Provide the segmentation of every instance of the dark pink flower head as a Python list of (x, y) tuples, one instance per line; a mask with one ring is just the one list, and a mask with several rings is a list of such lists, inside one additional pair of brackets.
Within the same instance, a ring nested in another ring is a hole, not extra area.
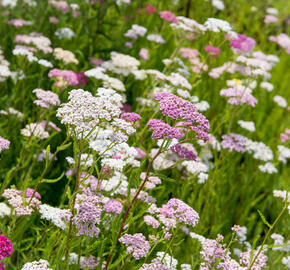
[(0, 260), (4, 259), (5, 257), (9, 257), (13, 251), (13, 247), (11, 242), (10, 239), (3, 235), (0, 235)]
[(33, 194), (34, 193), (34, 198), (41, 199), (41, 197), (39, 193), (37, 192), (35, 192), (35, 194), (33, 189), (29, 188), (27, 188), (26, 193), (26, 198), (31, 198)]
[(139, 114), (133, 113), (127, 112), (129, 113), (123, 113), (121, 116), (121, 118), (129, 122), (133, 122), (137, 121), (141, 119), (141, 116)]
[(177, 222), (183, 223), (189, 225), (193, 227), (197, 224), (199, 220), (199, 216), (197, 212), (188, 205), (182, 201), (178, 199), (174, 198), (172, 198), (165, 204), (160, 209), (160, 214), (166, 217), (176, 219)]
[(152, 5), (148, 4), (145, 6), (146, 13), (147, 15), (151, 15), (156, 12), (156, 8)]
[(206, 45), (205, 48), (206, 51), (209, 52), (210, 56), (215, 57), (219, 54), (221, 53), (221, 51), (218, 47), (214, 47), (209, 45)]
[(243, 34), (238, 34), (238, 37), (230, 41), (230, 46), (236, 49), (237, 51), (242, 52), (248, 53), (252, 51), (253, 47), (256, 45), (256, 41), (254, 39), (247, 36)]
[(165, 20), (173, 23), (178, 23), (178, 20), (174, 13), (173, 13), (169, 11), (163, 11), (159, 12), (160, 17)]
[(132, 108), (133, 107), (129, 104), (123, 104), (123, 107), (120, 109), (124, 112), (130, 112)]
[(164, 116), (168, 116), (172, 118), (177, 120), (181, 120), (183, 122), (187, 122), (192, 125), (187, 127), (197, 134), (197, 137), (207, 141), (208, 139), (209, 126), (209, 122), (203, 114), (199, 113), (195, 105), (188, 101), (174, 95), (175, 94), (165, 92), (161, 92), (154, 95), (155, 100), (159, 101), (161, 111)]

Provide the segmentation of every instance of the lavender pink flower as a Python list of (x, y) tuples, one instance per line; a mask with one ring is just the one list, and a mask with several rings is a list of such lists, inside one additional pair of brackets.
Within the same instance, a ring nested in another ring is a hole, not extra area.
[(52, 69), (48, 74), (49, 77), (60, 77), (66, 81), (69, 85), (74, 86), (79, 86), (83, 84), (86, 84), (88, 80), (85, 76), (83, 72), (79, 72), (77, 73), (71, 70), (64, 70), (56, 69)]
[[(258, 250), (252, 250), (253, 254), (251, 256), (251, 250), (246, 251), (248, 252), (242, 252), (240, 255), (240, 264), (245, 267), (249, 267), (251, 262), (256, 256), (258, 252)], [(268, 258), (262, 251), (258, 256), (256, 260), (251, 268), (253, 270), (259, 270), (265, 267), (266, 267), (266, 263)]]
[(115, 199), (110, 199), (104, 206), (104, 208), (103, 208), (105, 212), (119, 214), (123, 211), (122, 210), (123, 206), (122, 203)]
[(174, 198), (172, 198), (165, 204), (160, 209), (160, 214), (166, 217), (172, 218), (176, 220), (178, 222), (190, 225), (193, 227), (197, 224), (199, 220), (199, 216), (197, 212), (181, 200)]
[(121, 118), (129, 122), (135, 122), (141, 119), (141, 116), (140, 115), (136, 113), (132, 113), (128, 112), (129, 113), (123, 113), (121, 114)]
[(248, 140), (248, 138), (239, 134), (233, 133), (228, 134), (230, 135), (223, 135), (222, 138), (223, 139), (221, 143), (223, 148), (226, 149), (227, 149), (231, 152), (234, 150), (238, 152), (245, 152), (246, 150), (246, 148), (245, 147)]
[(156, 8), (152, 5), (150, 4), (146, 4), (145, 8), (146, 12), (147, 15), (151, 15), (156, 12)]
[(10, 143), (10, 141), (6, 139), (4, 139), (4, 138), (0, 136), (0, 153), (4, 150), (5, 150), (9, 149)]
[(51, 106), (56, 106), (60, 105), (60, 101), (58, 95), (50, 91), (46, 91), (38, 88), (32, 91), (37, 97), (38, 99), (34, 101), (35, 104), (43, 108), (47, 109)]
[(128, 254), (132, 254), (133, 257), (138, 260), (143, 257), (146, 257), (147, 253), (149, 252), (150, 248), (149, 242), (146, 240), (145, 236), (141, 233), (137, 233), (133, 235), (128, 234), (124, 234), (120, 239), (119, 237), (119, 241), (125, 245), (126, 245), (127, 249), (126, 253)]
[(177, 155), (181, 159), (187, 159), (196, 160), (197, 156), (194, 152), (183, 146), (179, 144), (176, 144), (172, 146), (171, 145), (170, 150)]

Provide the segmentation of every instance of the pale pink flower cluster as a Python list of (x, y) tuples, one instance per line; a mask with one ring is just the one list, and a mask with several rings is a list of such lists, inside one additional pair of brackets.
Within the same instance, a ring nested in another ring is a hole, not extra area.
[(50, 91), (46, 91), (38, 88), (32, 91), (37, 97), (38, 99), (33, 102), (36, 104), (36, 105), (41, 107), (47, 109), (51, 106), (58, 106), (60, 105), (60, 101), (58, 95)]
[(124, 234), (119, 240), (121, 243), (125, 244), (127, 248), (126, 253), (128, 254), (132, 254), (133, 257), (138, 260), (143, 257), (146, 257), (147, 253), (149, 252), (150, 246), (149, 242), (146, 240), (145, 236), (141, 233), (137, 233), (133, 235), (128, 234)]
[[(240, 255), (240, 263), (242, 266), (249, 267), (253, 259), (254, 258), (255, 258), (258, 253), (258, 250), (252, 250), (254, 251), (249, 250), (246, 252), (242, 252)], [(258, 256), (251, 268), (253, 270), (259, 270), (264, 268), (265, 266), (266, 268), (266, 264), (268, 257), (264, 254), (263, 250)]]
[(69, 64), (72, 63), (77, 65), (79, 62), (76, 58), (74, 54), (70, 51), (66, 50), (64, 50), (61, 48), (55, 48), (53, 52), (54, 57), (59, 60), (62, 60), (65, 64)]
[(65, 1), (61, 0), (59, 1), (53, 0), (49, 0), (49, 3), (54, 7), (64, 13), (67, 13), (70, 9), (70, 8), (69, 4)]
[(0, 136), (0, 153), (4, 150), (5, 150), (9, 149), (10, 143), (10, 141), (5, 139), (4, 138)]
[(41, 139), (45, 139), (49, 137), (49, 133), (46, 131), (45, 130), (41, 124), (37, 123), (33, 123), (26, 125), (27, 126), (23, 129), (21, 129), (21, 135), (26, 136), (24, 137), (29, 137), (33, 136), (38, 138)]
[(17, 27), (21, 27), (27, 25), (31, 25), (32, 23), (33, 22), (22, 20), (24, 19), (13, 19), (8, 21), (7, 20), (7, 24), (13, 25), (13, 26)]
[(51, 41), (46, 37), (41, 34), (32, 32), (28, 35), (24, 34), (20, 35), (16, 35), (15, 40), (14, 38), (15, 43), (32, 44), (39, 50), (43, 51), (45, 54), (50, 53), (53, 51), (50, 45), (51, 45)]
[(290, 39), (288, 35), (284, 33), (283, 33), (279, 34), (279, 35), (275, 37), (276, 36), (270, 36), (269, 39), (270, 41), (275, 42), (280, 46), (286, 50), (287, 54), (290, 54)]
[[(7, 199), (10, 205), (14, 207), (17, 216), (24, 216), (31, 215), (34, 210), (39, 208), (41, 201), (37, 199), (39, 198), (40, 199), (39, 193), (35, 193), (33, 198), (31, 199), (33, 192), (29, 191), (26, 194), (26, 198), (22, 191), (14, 189), (5, 189), (2, 195), (3, 197)], [(31, 202), (30, 203), (30, 204), (27, 203)]]

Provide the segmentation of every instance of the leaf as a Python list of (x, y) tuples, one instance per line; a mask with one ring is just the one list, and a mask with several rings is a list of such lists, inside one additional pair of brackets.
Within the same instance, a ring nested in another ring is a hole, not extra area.
[(257, 210), (264, 224), (268, 226), (270, 229), (272, 226), (272, 225), (268, 223), (266, 219), (260, 210), (259, 209)]
[(54, 179), (44, 179), (40, 182), (45, 183), (55, 183), (59, 181), (64, 175), (64, 171), (58, 178)]
[(64, 145), (60, 145), (62, 146), (57, 147), (57, 151), (62, 151), (68, 148), (71, 144), (71, 142)]
[(46, 155), (45, 166), (48, 167), (49, 159), (50, 149), (50, 145), (48, 145), (46, 149)]

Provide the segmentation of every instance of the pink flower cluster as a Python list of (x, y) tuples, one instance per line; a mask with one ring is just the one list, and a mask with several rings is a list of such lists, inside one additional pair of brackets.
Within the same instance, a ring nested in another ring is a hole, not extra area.
[(176, 220), (177, 222), (184, 223), (193, 227), (197, 224), (199, 220), (199, 216), (198, 213), (185, 203), (182, 201), (178, 199), (174, 198), (172, 198), (165, 204), (160, 209), (160, 214), (166, 217), (172, 218)]
[(220, 95), (222, 96), (229, 97), (228, 102), (229, 104), (240, 105), (247, 103), (249, 105), (253, 107), (258, 103), (257, 99), (249, 92), (247, 88), (240, 86), (242, 85), (238, 85), (232, 88), (223, 89), (220, 91)]
[(58, 95), (50, 91), (46, 91), (38, 88), (32, 91), (37, 97), (38, 99), (34, 101), (35, 104), (43, 108), (49, 109), (48, 108), (51, 106), (49, 105), (56, 106), (60, 105), (60, 101)]
[(290, 140), (290, 129), (288, 129), (286, 128), (283, 134), (282, 132), (280, 135), (280, 138), (282, 142), (286, 142), (286, 141)]
[(132, 113), (128, 112), (129, 113), (123, 113), (121, 116), (121, 118), (129, 122), (133, 122), (137, 121), (141, 119), (141, 116), (140, 115), (136, 113)]
[(279, 35), (275, 37), (276, 36), (271, 36), (270, 35), (269, 40), (276, 43), (280, 46), (286, 50), (287, 54), (290, 54), (290, 39), (288, 35), (284, 33), (283, 33), (279, 34)]
[(4, 150), (5, 150), (9, 149), (10, 143), (10, 141), (6, 139), (4, 139), (4, 138), (0, 136), (0, 153)]
[[(29, 191), (26, 194), (26, 200), (24, 200), (22, 191), (14, 189), (5, 189), (2, 195), (4, 198), (8, 199), (9, 204), (13, 206), (15, 210), (17, 216), (26, 216), (31, 215), (34, 210), (34, 209), (39, 207), (41, 203), (41, 201), (37, 198), (39, 194), (38, 195), (35, 193), (34, 197), (31, 199), (33, 192)], [(31, 202), (30, 203), (30, 204), (27, 203)]]
[(196, 133), (198, 137), (206, 141), (208, 140), (209, 122), (204, 115), (198, 112), (196, 106), (192, 103), (174, 95), (170, 93), (165, 92), (161, 92), (154, 95), (154, 98), (159, 101), (161, 111), (162, 111), (163, 115), (166, 115), (174, 119), (178, 119), (187, 121), (187, 127)]
[(26, 21), (22, 19), (14, 19), (7, 21), (7, 25), (8, 24), (12, 25), (16, 27), (21, 27), (25, 25), (30, 25), (30, 22)]
[(163, 11), (159, 12), (160, 17), (165, 20), (173, 23), (178, 23), (178, 20), (176, 16), (172, 12), (168, 11)]
[(223, 148), (229, 150), (229, 152), (232, 152), (234, 150), (238, 152), (245, 152), (246, 150), (245, 146), (248, 140), (248, 138), (239, 134), (233, 133), (228, 134), (230, 135), (223, 135), (222, 138), (223, 139), (221, 143)]
[(4, 259), (5, 257), (9, 257), (13, 251), (13, 247), (11, 242), (10, 239), (3, 235), (0, 235), (0, 260)]
[(74, 86), (79, 86), (87, 83), (88, 79), (85, 76), (83, 72), (77, 72), (77, 73), (71, 70), (64, 70), (56, 69), (52, 69), (48, 74), (49, 77), (59, 77), (66, 81), (69, 85)]
[[(240, 254), (240, 264), (245, 267), (249, 267), (251, 262), (256, 256), (258, 252), (258, 250), (253, 250), (252, 253), (254, 254), (251, 254), (251, 250), (246, 251), (248, 252), (244, 252)], [(253, 270), (259, 270), (264, 268), (265, 266), (266, 268), (266, 263), (268, 258), (262, 251), (258, 256), (253, 265), (251, 268)]]
[(221, 50), (217, 47), (215, 47), (208, 45), (205, 46), (205, 51), (206, 51), (211, 55), (209, 56), (215, 57), (221, 53)]
[(152, 216), (148, 215), (147, 215), (145, 216), (144, 217), (144, 222), (148, 225), (153, 227), (154, 228), (158, 228), (160, 224), (159, 221)]
[(234, 48), (239, 52), (242, 52), (247, 53), (251, 52), (253, 48), (256, 44), (256, 42), (254, 39), (247, 36), (243, 34), (238, 34), (238, 37), (230, 41), (230, 46)]
[(152, 119), (148, 121), (147, 126), (149, 126), (151, 131), (153, 131), (152, 138), (158, 139), (169, 138), (167, 139), (172, 139), (174, 138), (179, 139), (185, 135), (183, 132), (181, 132), (179, 128), (173, 127), (161, 120), (153, 119)]
[(133, 235), (127, 234), (125, 234), (120, 238), (119, 239), (120, 242), (126, 245), (127, 249), (127, 254), (132, 254), (133, 257), (138, 260), (143, 257), (147, 257), (146, 256), (150, 248), (150, 244), (149, 243), (146, 239), (144, 235), (141, 233), (137, 233)]
[(59, 1), (51, 0), (48, 2), (54, 7), (64, 13), (66, 13), (70, 10), (70, 6), (69, 5), (66, 1), (61, 1), (63, 0)]
[(104, 208), (103, 208), (105, 212), (119, 214), (123, 211), (122, 210), (123, 206), (122, 203), (115, 199), (110, 199), (104, 206)]
[(185, 147), (179, 144), (176, 144), (172, 146), (171, 145), (170, 150), (177, 155), (181, 159), (188, 159), (195, 160), (197, 159), (197, 155), (192, 151)]

